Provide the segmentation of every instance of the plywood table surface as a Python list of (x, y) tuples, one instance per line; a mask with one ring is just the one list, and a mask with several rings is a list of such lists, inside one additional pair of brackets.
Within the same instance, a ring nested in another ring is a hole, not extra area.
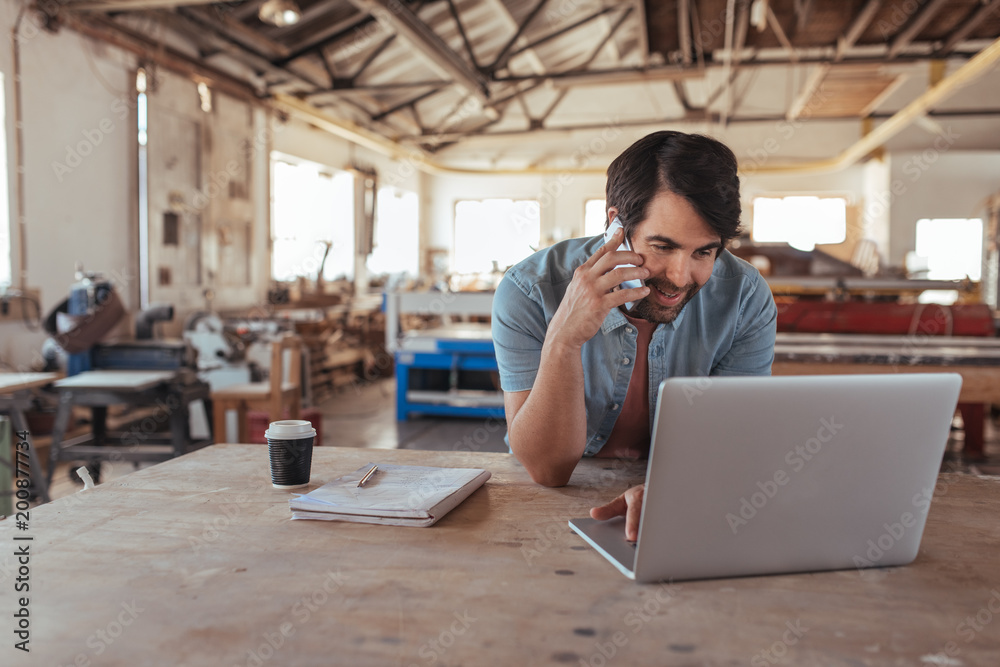
[(0, 394), (9, 394), (24, 390), (38, 387), (46, 385), (60, 378), (60, 374), (52, 372), (39, 372), (9, 373), (5, 372), (0, 374)]
[(126, 390), (141, 391), (171, 380), (177, 376), (177, 371), (139, 370), (93, 370), (60, 380), (54, 384), (56, 388), (62, 390), (68, 389), (81, 390)]
[[(29, 530), (18, 530), (13, 520), (0, 521), (0, 573), (3, 665), (576, 665), (994, 665), (1000, 656), (999, 481), (965, 476), (941, 475), (918, 560), (908, 567), (647, 585), (633, 584), (568, 529), (566, 522), (643, 478), (642, 465), (594, 459), (582, 461), (569, 486), (553, 490), (535, 485), (513, 457), (503, 454), (316, 448), (312, 487), (371, 462), (488, 468), (494, 476), (433, 528), (417, 528), (290, 520), (289, 493), (270, 487), (264, 446), (215, 445), (31, 510)], [(15, 545), (30, 545), (30, 655), (14, 650)]]

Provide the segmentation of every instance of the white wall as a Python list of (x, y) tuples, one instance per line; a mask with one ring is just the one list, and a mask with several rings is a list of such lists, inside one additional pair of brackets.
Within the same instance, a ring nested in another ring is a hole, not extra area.
[[(131, 73), (134, 64), (132, 56), (64, 30), (55, 35), (40, 31), (27, 19), (21, 27), (21, 78), (25, 180), (24, 185), (27, 255), (24, 259), (28, 287), (40, 288), (43, 313), (67, 296), (74, 279), (74, 264), (80, 260), (88, 270), (99, 271), (121, 283), (120, 293), (128, 308), (134, 305), (136, 293), (132, 282), (136, 274), (133, 248), (136, 242), (133, 227), (136, 177), (134, 169), (134, 111), (131, 106)], [(14, 285), (18, 285), (22, 259), (19, 254), (20, 234), (17, 217), (15, 95), (11, 41), (3, 40), (7, 48), (0, 49), (0, 68), (5, 73), (6, 123)], [(36, 361), (45, 334), (28, 332), (21, 323), (0, 323), (0, 359), (19, 367), (26, 367)], [(0, 34), (10, 35), (21, 3), (0, 3)]]
[(921, 152), (904, 152), (891, 154), (889, 191), (884, 196), (891, 201), (889, 259), (893, 265), (902, 265), (907, 252), (915, 249), (915, 224), (921, 218), (962, 218), (981, 217), (986, 224), (985, 199), (1000, 190), (1000, 151), (951, 151), (929, 148)]

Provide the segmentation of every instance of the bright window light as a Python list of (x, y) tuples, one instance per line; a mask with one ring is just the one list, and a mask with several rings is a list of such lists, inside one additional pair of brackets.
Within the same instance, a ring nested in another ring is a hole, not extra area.
[(354, 180), (351, 174), (313, 163), (272, 156), (273, 173), (272, 278), (282, 281), (291, 281), (300, 276), (316, 278), (322, 264), (324, 280), (354, 279)]
[(974, 281), (981, 280), (982, 258), (983, 224), (981, 219), (921, 219), (916, 222), (916, 237), (915, 254), (927, 268), (926, 278), (933, 280), (959, 280), (967, 278)]
[(494, 267), (503, 270), (528, 256), (540, 245), (540, 211), (539, 202), (530, 200), (489, 199), (481, 201), (465, 200), (456, 203), (454, 270), (458, 273), (476, 273), (493, 271)]
[(414, 277), (418, 275), (419, 219), (417, 193), (403, 191), (390, 187), (385, 187), (378, 191), (376, 209), (375, 247), (367, 262), (368, 269), (372, 275), (406, 273)]
[(756, 197), (753, 201), (753, 212), (752, 239), (757, 243), (784, 242), (799, 250), (811, 251), (819, 244), (834, 244), (846, 241), (846, 199), (839, 197), (822, 198), (814, 196), (789, 196), (782, 198)]
[(603, 234), (605, 230), (606, 214), (606, 200), (602, 199), (598, 200), (586, 200), (585, 205), (584, 228), (584, 236), (590, 237)]

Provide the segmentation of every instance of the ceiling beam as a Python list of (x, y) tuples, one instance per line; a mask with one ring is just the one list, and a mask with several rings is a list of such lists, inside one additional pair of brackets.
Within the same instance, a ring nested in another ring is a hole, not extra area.
[(853, 47), (873, 19), (877, 12), (883, 4), (883, 0), (869, 0), (866, 4), (855, 17), (851, 24), (843, 35), (838, 40), (836, 49), (833, 60), (838, 61), (842, 59), (847, 50)]
[(364, 72), (395, 40), (398, 35), (391, 34), (367, 55), (364, 60), (356, 69), (350, 78), (353, 84)]
[(937, 52), (937, 55), (941, 56), (949, 54), (955, 47), (959, 43), (965, 39), (987, 18), (992, 14), (1000, 10), (1000, 0), (992, 0), (985, 4), (981, 5), (966, 21), (947, 36), (944, 42)]
[[(508, 41), (497, 56), (492, 64), (487, 67), (487, 71), (491, 74), (506, 67), (507, 63), (512, 56), (511, 51), (514, 45), (518, 42), (529, 25), (546, 4), (548, 0), (539, 0), (538, 2), (525, 19), (517, 28), (514, 35)], [(507, 15), (513, 17), (509, 14), (509, 10), (505, 10)], [(503, 3), (498, 1), (499, 5)]]
[(789, 59), (794, 62), (797, 61), (797, 54), (792, 44), (777, 18), (769, 3), (766, 7), (766, 17), (767, 23), (771, 28), (778, 40), (789, 54)]
[(638, 34), (637, 38), (640, 57), (640, 63), (642, 67), (648, 66), (649, 54), (648, 33), (647, 18), (645, 8), (645, 0), (633, 0), (634, 10), (638, 27)]
[[(603, 49), (612, 39), (621, 26), (627, 19), (633, 10), (633, 6), (627, 6), (615, 22), (610, 28), (605, 36), (602, 40), (593, 50), (590, 56), (582, 63), (573, 69), (585, 72), (587, 67), (595, 60)], [(569, 92), (569, 88), (563, 88), (557, 95), (555, 100), (551, 103), (549, 107), (538, 120), (544, 123)]]
[[(729, 0), (727, 5), (726, 54), (725, 67), (726, 75), (725, 94), (721, 116), (721, 122), (724, 127), (733, 108), (732, 87), (737, 75), (742, 52), (749, 27), (750, 13), (748, 0)], [(734, 25), (728, 25), (731, 20)]]
[(452, 78), (456, 83), (483, 103), (488, 103), (490, 95), (488, 80), (479, 72), (471, 68), (425, 23), (407, 6), (396, 0), (350, 0), (355, 6), (372, 14), (379, 23), (399, 34), (410, 43), (430, 65), (444, 76)]
[(808, 105), (814, 94), (820, 87), (831, 67), (828, 63), (821, 63), (814, 68), (802, 89), (793, 101), (786, 113), (786, 120), (794, 120), (798, 118)]
[(931, 0), (921, 8), (906, 27), (898, 34), (894, 38), (888, 50), (888, 58), (893, 58), (909, 45), (912, 41), (949, 0)]
[(414, 108), (417, 103), (434, 95), (448, 87), (446, 85), (441, 87), (432, 89), (405, 101), (388, 108), (381, 112), (372, 116), (372, 121), (379, 121), (396, 112), (410, 107)]
[[(693, 33), (696, 59), (699, 69), (705, 68), (705, 60), (704, 58), (705, 46), (703, 42), (701, 30), (694, 30)], [(700, 26), (700, 20), (697, 3), (690, 5), (692, 26)]]
[(140, 35), (100, 15), (83, 15), (71, 14), (63, 18), (65, 26), (80, 34), (111, 45), (136, 55), (141, 59), (155, 63), (170, 70), (206, 83), (212, 89), (245, 101), (259, 101), (260, 97), (249, 84), (178, 51), (165, 44), (151, 42), (147, 35)]
[(658, 68), (641, 69), (621, 68), (590, 70), (573, 70), (546, 74), (505, 77), (494, 79), (495, 83), (519, 84), (527, 81), (540, 82), (550, 81), (555, 87), (598, 85), (614, 85), (695, 79), (701, 79), (705, 76), (703, 71), (675, 66), (665, 66)]
[[(416, 135), (399, 137), (401, 142), (422, 144), (445, 143), (453, 143), (463, 138), (468, 139), (471, 145), (484, 148), (493, 145), (509, 145), (512, 138), (532, 137), (562, 139), (577, 133), (607, 128), (607, 122), (560, 126), (550, 126), (543, 129), (515, 129), (477, 134), (461, 133), (443, 133), (436, 135)], [(657, 117), (648, 119), (622, 120), (615, 121), (615, 127), (662, 127), (666, 121), (672, 124), (683, 123), (703, 124), (707, 121), (714, 122), (718, 120), (717, 114), (703, 115), (699, 109), (680, 117), (670, 118)], [(933, 118), (972, 118), (976, 117), (991, 118), (1000, 117), (1000, 108), (993, 109), (977, 109), (961, 111), (929, 111), (926, 115)], [(731, 124), (775, 124), (784, 121), (784, 116), (777, 114), (756, 115), (729, 119)], [(858, 117), (852, 114), (847, 116), (823, 117), (822, 122), (842, 122), (857, 123)], [(892, 112), (873, 113), (870, 117), (877, 120), (885, 120), (894, 116)]]
[(451, 82), (439, 80), (419, 80), (421, 81), (392, 82), (380, 84), (336, 86), (330, 89), (320, 90), (306, 94), (306, 98), (311, 98), (336, 94), (364, 93), (365, 94), (390, 92), (408, 88), (436, 87), (447, 86)]
[(683, 82), (679, 80), (674, 80), (672, 83), (674, 92), (680, 106), (687, 112), (694, 110), (691, 104), (686, 93)]
[(679, 45), (681, 52), (682, 63), (687, 66), (692, 65), (692, 39), (690, 9), (690, 0), (679, 0), (677, 4), (677, 13)]
[[(372, 16), (360, 11), (358, 14), (349, 18), (333, 23), (311, 35), (309, 39), (296, 43), (295, 48), (282, 60), (275, 64), (281, 64), (298, 58), (317, 49), (321, 49), (340, 39), (350, 32), (364, 30), (370, 24), (378, 24)], [(366, 34), (366, 38), (371, 38), (372, 34)]]
[(794, 5), (794, 9), (796, 16), (796, 22), (794, 28), (794, 35), (804, 29), (808, 22), (813, 10), (814, 0), (795, 0)]
[[(246, 44), (240, 33), (232, 30), (228, 23), (216, 21), (205, 15), (204, 10), (196, 10), (192, 8), (173, 12), (161, 10), (161, 16), (189, 26), (183, 31), (193, 34), (212, 34), (223, 42), (223, 49), (227, 54), (250, 67), (264, 71), (276, 71), (281, 72), (311, 87), (327, 87), (327, 69), (314, 63), (290, 63), (283, 66), (275, 63), (268, 55), (281, 46), (261, 35), (257, 35), (253, 46)], [(264, 53), (258, 52), (257, 47), (262, 47), (268, 49)]]
[(592, 21), (618, 9), (614, 4), (603, 8), (583, 18), (546, 35), (513, 52), (510, 57), (515, 56), (522, 52), (536, 47), (542, 44), (572, 31)]
[(190, 6), (214, 4), (219, 0), (82, 0), (75, 2), (70, 2), (64, 5), (61, 9), (73, 11), (118, 12), (162, 8), (174, 8), (184, 6)]
[(285, 57), (288, 53), (288, 48), (282, 44), (263, 35), (232, 16), (216, 14), (207, 8), (197, 7), (179, 8), (176, 13), (195, 21), (204, 28), (224, 36), (230, 40), (239, 44), (272, 61)]
[(236, 19), (242, 21), (258, 14), (260, 5), (262, 5), (265, 0), (248, 0), (237, 7), (232, 7), (228, 9)]
[(450, 12), (465, 46), (468, 57), (475, 68), (479, 70), (479, 64), (472, 45), (469, 40), (457, 9), (453, 0), (446, 0)]

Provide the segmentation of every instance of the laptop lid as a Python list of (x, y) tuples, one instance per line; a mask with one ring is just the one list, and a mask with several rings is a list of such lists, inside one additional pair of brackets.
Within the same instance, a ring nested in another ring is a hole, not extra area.
[[(639, 536), (631, 575), (638, 581), (676, 580), (898, 565), (911, 562), (916, 556), (961, 386), (958, 374), (896, 374), (827, 376), (671, 378), (660, 384)], [(573, 529), (604, 539), (611, 537), (584, 523)], [(627, 552), (617, 545), (601, 549), (627, 560)], [(616, 540), (625, 542), (622, 528)]]

